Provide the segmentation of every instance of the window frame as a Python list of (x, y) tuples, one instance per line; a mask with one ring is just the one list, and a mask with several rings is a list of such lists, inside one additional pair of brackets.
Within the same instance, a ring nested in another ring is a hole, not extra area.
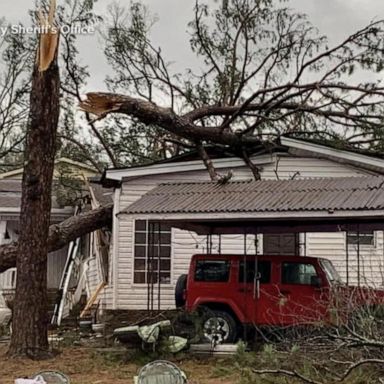
[[(347, 247), (355, 247), (372, 248), (376, 248), (377, 246), (377, 238), (376, 231), (372, 230), (373, 231), (349, 231), (345, 232), (345, 242)], [(358, 242), (358, 238), (357, 233), (359, 233), (359, 237), (362, 238), (366, 238), (370, 237), (372, 240), (372, 242), (368, 244), (369, 243), (362, 243), (361, 240), (359, 245)], [(355, 237), (357, 241), (350, 242), (350, 237)]]
[[(238, 268), (237, 283), (240, 284), (252, 284), (254, 280), (250, 281), (244, 281), (241, 279), (242, 269), (241, 264), (244, 263), (244, 260), (240, 260), (238, 264)], [(270, 268), (269, 269), (269, 281), (267, 282), (263, 282), (260, 277), (259, 280), (260, 284), (271, 284), (272, 282), (272, 261), (268, 260), (258, 260), (257, 263), (268, 263)], [(255, 261), (251, 260), (247, 260), (246, 262), (255, 264), (256, 260)]]
[[(146, 286), (151, 283), (147, 279), (149, 271), (148, 270), (149, 242), (149, 224), (152, 222), (158, 223), (161, 225), (165, 223), (152, 220), (138, 218), (133, 220), (133, 230), (132, 253), (132, 264), (131, 268), (132, 276), (132, 285), (141, 287)], [(172, 227), (170, 227), (169, 231), (160, 231), (165, 233), (170, 234), (169, 245), (168, 243), (165, 245), (161, 244), (162, 247), (169, 247), (169, 257), (160, 257), (160, 261), (165, 260), (169, 261), (169, 270), (165, 271), (160, 270), (160, 275), (163, 273), (169, 273), (169, 282), (160, 282), (160, 285), (163, 285), (167, 287), (171, 286), (173, 281), (173, 262), (172, 264), (173, 256), (173, 240), (174, 232)], [(145, 233), (146, 235), (145, 244), (139, 243), (141, 244), (136, 243), (136, 232)], [(145, 257), (136, 257), (136, 246), (144, 247)], [(143, 270), (139, 270), (135, 269), (136, 260), (144, 260), (145, 266)], [(144, 273), (145, 282), (136, 282), (135, 277), (136, 273)], [(138, 221), (146, 223), (145, 229), (136, 229), (136, 225)], [(155, 256), (153, 261), (157, 262), (159, 256)], [(152, 284), (158, 285), (160, 281), (157, 281)], [(157, 274), (157, 270), (155, 273)]]

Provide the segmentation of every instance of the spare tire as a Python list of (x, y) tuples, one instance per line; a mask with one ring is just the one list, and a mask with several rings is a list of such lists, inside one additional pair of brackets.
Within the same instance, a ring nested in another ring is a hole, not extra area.
[(180, 275), (177, 281), (175, 289), (175, 299), (176, 307), (179, 308), (184, 306), (185, 304), (185, 300), (184, 293), (186, 289), (187, 283), (187, 274), (184, 274)]

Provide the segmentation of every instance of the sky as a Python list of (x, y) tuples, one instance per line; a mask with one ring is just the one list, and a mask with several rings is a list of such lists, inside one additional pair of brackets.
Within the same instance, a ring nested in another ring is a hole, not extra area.
[[(337, 42), (368, 23), (375, 19), (384, 18), (384, 0), (292, 0), (286, 4), (295, 9), (307, 14), (313, 25), (318, 28), (320, 33), (328, 36), (331, 42)], [(192, 65), (195, 59), (188, 48), (189, 37), (186, 31), (188, 23), (191, 19), (194, 0), (142, 0), (148, 7), (152, 13), (159, 19), (153, 29), (153, 38), (155, 45), (161, 46), (165, 57), (170, 61), (174, 62), (175, 69), (181, 70)], [(101, 42), (97, 35), (86, 35), (79, 38), (79, 45), (82, 56), (83, 63), (88, 64), (92, 75), (87, 87), (87, 91), (98, 91), (105, 90), (104, 79), (110, 70), (103, 56)], [(33, 7), (34, 0), (1, 0), (1, 16), (5, 18), (12, 23), (29, 20), (25, 9)], [(112, 4), (110, 0), (98, 0), (96, 10), (101, 14), (105, 13), (108, 5)], [(129, 0), (120, 0), (120, 4), (127, 4)], [(65, 0), (57, 0), (59, 4)]]

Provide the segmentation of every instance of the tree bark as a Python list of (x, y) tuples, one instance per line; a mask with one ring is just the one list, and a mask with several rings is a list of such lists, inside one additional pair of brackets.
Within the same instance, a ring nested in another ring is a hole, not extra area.
[[(48, 251), (52, 252), (60, 249), (70, 242), (86, 234), (102, 228), (104, 227), (111, 226), (112, 222), (113, 203), (70, 218), (58, 224), (51, 225), (49, 229), (48, 244)], [(11, 244), (0, 246), (0, 273), (4, 272), (10, 268), (16, 267), (16, 262), (18, 242), (15, 242)]]
[[(47, 304), (47, 270), (48, 238), (50, 222), (52, 178), (53, 177), (57, 130), (60, 108), (59, 104), (60, 84), (59, 70), (57, 63), (57, 36), (49, 33), (40, 36), (40, 44), (32, 77), (32, 86), (30, 98), (30, 108), (25, 153), (25, 165), (22, 184), (22, 191), (20, 225), (21, 231), (17, 249), (16, 265), (17, 271), (17, 279), (13, 315), (13, 330), (10, 347), (8, 352), (9, 356), (23, 356), (35, 359), (49, 358)], [(50, 17), (46, 22), (52, 25), (54, 0), (51, 5)]]

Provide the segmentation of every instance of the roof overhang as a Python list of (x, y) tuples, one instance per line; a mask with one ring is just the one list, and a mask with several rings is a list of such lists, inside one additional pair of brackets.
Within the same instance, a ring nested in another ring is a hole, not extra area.
[[(195, 160), (193, 161), (155, 164), (144, 166), (120, 169), (112, 169), (106, 170), (104, 178), (108, 180), (120, 181), (124, 179), (154, 175), (196, 171), (203, 171), (207, 169), (201, 160)], [(218, 169), (228, 168), (232, 169), (246, 166), (243, 160), (236, 157), (228, 158), (212, 159), (215, 168)], [(266, 154), (256, 157), (252, 157), (252, 161), (255, 165), (259, 166), (272, 163), (276, 157), (276, 153), (272, 154)]]
[(332, 160), (340, 163), (347, 164), (375, 172), (384, 173), (384, 160), (372, 156), (368, 156), (363, 154), (318, 144), (306, 141), (298, 140), (284, 137), (280, 137), (281, 144), (288, 147), (291, 154), (305, 156), (314, 157)]
[(236, 213), (192, 214), (131, 214), (121, 213), (117, 216), (127, 216), (135, 220), (139, 220), (160, 221), (169, 223), (175, 228), (193, 231), (200, 235), (215, 234), (239, 234), (274, 233), (297, 232), (334, 232), (350, 230), (384, 230), (384, 210), (371, 210), (367, 211), (346, 211), (324, 212), (265, 212), (257, 213), (253, 212), (237, 214)]
[[(384, 174), (384, 159), (356, 152), (315, 143), (309, 141), (294, 139), (282, 136), (280, 139), (281, 148), (285, 148), (269, 154), (255, 155), (251, 157), (254, 164), (259, 166), (274, 162), (277, 156), (285, 156), (289, 155), (310, 157), (326, 159), (360, 168), (377, 173)], [(103, 176), (103, 183), (109, 182), (120, 182), (125, 179), (162, 174), (167, 174), (179, 172), (186, 172), (206, 170), (205, 166), (201, 160), (190, 160), (186, 161), (162, 162), (148, 165), (124, 168), (120, 169), (107, 169)], [(216, 169), (230, 168), (232, 169), (244, 166), (244, 161), (237, 157), (231, 157), (229, 158), (214, 158), (212, 161)]]
[[(60, 222), (72, 216), (73, 216), (74, 209), (71, 207), (66, 207), (62, 208), (53, 208), (51, 211), (51, 221), (56, 222)], [(18, 220), (21, 212), (20, 207), (0, 207), (0, 220), (5, 221), (14, 220)]]

